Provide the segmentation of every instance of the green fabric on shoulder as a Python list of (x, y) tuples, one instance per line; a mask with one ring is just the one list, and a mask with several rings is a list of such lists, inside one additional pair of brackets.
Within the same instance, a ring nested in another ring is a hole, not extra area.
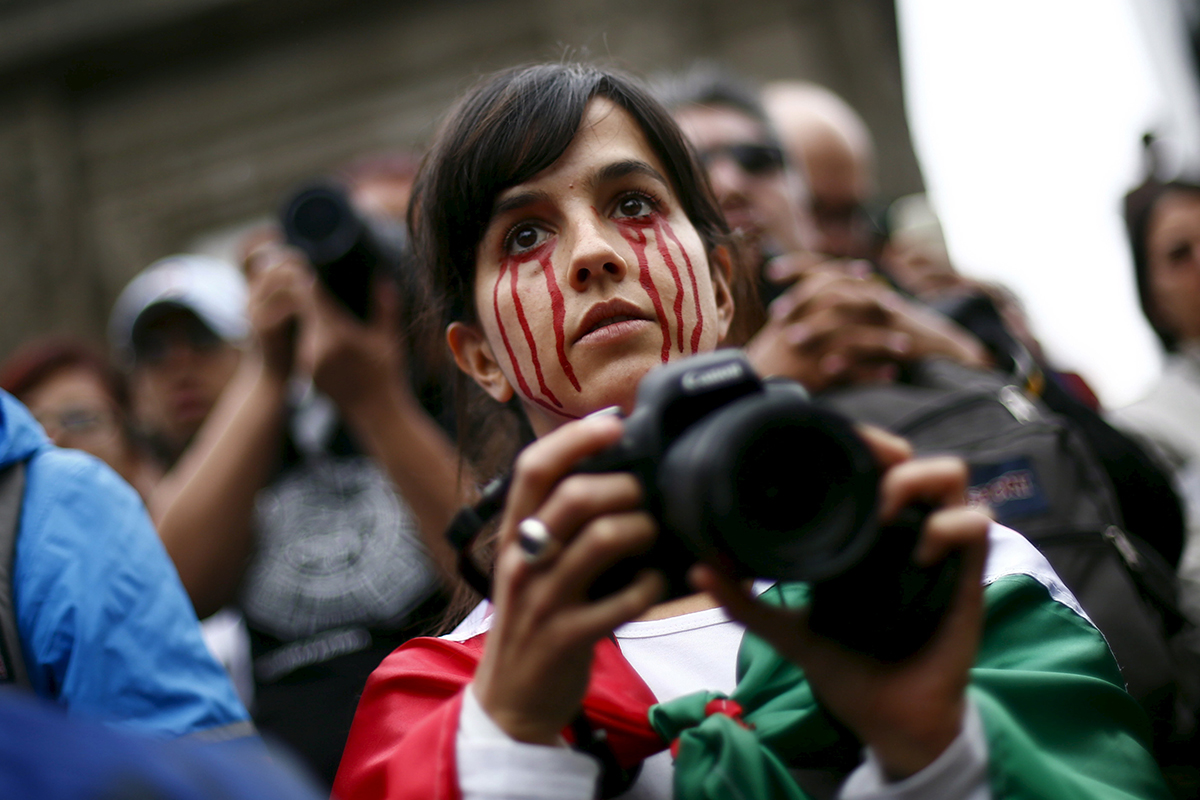
[[(1124, 690), (1119, 672), (1101, 635), (1090, 623), (1053, 598), (1039, 582), (1022, 574), (1004, 577), (985, 588), (986, 617), (983, 637), (969, 692), (983, 719), (989, 747), (989, 775), (993, 797), (1051, 800), (1170, 797), (1147, 747), (1147, 723), (1138, 705)], [(719, 693), (702, 692), (652, 707), (649, 721), (666, 741), (675, 742), (675, 797), (679, 800), (734, 800), (745, 797), (810, 800), (792, 778), (790, 767), (815, 767), (848, 771), (859, 761), (860, 743), (817, 703), (801, 669), (780, 656), (759, 637), (747, 633), (738, 654), (738, 685), (727, 704)], [(809, 600), (806, 585), (775, 585), (760, 600), (798, 608)]]
[(1117, 666), (1100, 632), (1065, 605), (1048, 600), (1045, 588), (1026, 576), (1007, 576), (988, 586), (985, 632), (969, 692), (981, 714), (988, 740), (990, 761), (989, 773), (994, 797), (1069, 800), (1088, 798), (1167, 798), (1171, 796), (1148, 748), (1149, 724), (1142, 710), (1127, 692)]

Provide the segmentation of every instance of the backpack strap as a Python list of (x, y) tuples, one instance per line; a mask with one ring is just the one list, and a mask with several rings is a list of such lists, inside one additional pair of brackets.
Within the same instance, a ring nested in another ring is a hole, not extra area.
[(25, 688), (31, 688), (24, 661), (15, 614), (13, 578), (15, 559), (15, 546), (19, 528), (20, 514), (25, 484), (25, 463), (19, 461), (0, 471), (0, 684), (11, 684)]

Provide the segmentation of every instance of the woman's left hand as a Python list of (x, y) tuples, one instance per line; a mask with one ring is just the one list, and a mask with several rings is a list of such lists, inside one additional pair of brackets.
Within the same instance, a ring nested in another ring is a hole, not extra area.
[(697, 565), (691, 575), (696, 588), (712, 593), (738, 619), (804, 670), (822, 704), (873, 750), (889, 777), (898, 780), (918, 772), (934, 761), (959, 735), (965, 709), (965, 692), (981, 634), (983, 611), (981, 580), (987, 554), (988, 517), (963, 507), (967, 471), (962, 461), (950, 457), (913, 460), (906, 443), (876, 429), (859, 429), (885, 470), (881, 483), (881, 519), (892, 519), (902, 508), (921, 501), (934, 507), (926, 522), (914, 557), (922, 565), (934, 564), (953, 550), (962, 553), (960, 581), (948, 612), (931, 640), (916, 654), (898, 663), (885, 663), (853, 651), (810, 630), (807, 610), (784, 609), (756, 602), (744, 586), (706, 564)]

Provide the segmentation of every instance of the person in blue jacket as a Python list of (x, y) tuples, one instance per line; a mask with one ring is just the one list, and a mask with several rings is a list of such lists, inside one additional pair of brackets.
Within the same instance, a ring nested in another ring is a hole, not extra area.
[(65, 708), (70, 717), (96, 720), (113, 727), (164, 738), (192, 735), (206, 739), (231, 739), (256, 735), (247, 711), (237, 697), (223, 669), (207, 651), (191, 604), (136, 492), (102, 461), (82, 452), (54, 447), (24, 406), (0, 390), (0, 478), (16, 462), (24, 462), (24, 485), (14, 549), (0, 554), (0, 573), (11, 575), (11, 586), (0, 587), (0, 607), (10, 605), (19, 635), (19, 662), (34, 693)]
[(288, 756), (267, 748), (258, 739), (209, 744), (187, 738), (164, 741), (108, 729), (95, 723), (70, 719), (58, 709), (14, 689), (0, 689), (0, 796), (8, 800), (74, 800), (90, 798), (137, 800), (318, 800), (328, 797)]

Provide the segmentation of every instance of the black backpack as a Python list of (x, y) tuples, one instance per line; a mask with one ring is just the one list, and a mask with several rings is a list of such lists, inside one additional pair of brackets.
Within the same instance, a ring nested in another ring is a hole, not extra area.
[(1156, 742), (1178, 737), (1177, 703), (1182, 676), (1172, 653), (1171, 639), (1186, 624), (1178, 609), (1175, 572), (1154, 548), (1124, 530), (1112, 485), (1087, 444), (1071, 424), (998, 373), (976, 371), (945, 360), (931, 360), (912, 367), (904, 383), (855, 386), (826, 391), (815, 400), (861, 422), (871, 423), (907, 438), (919, 455), (950, 454), (963, 458), (970, 468), (970, 499), (989, 506), (996, 520), (1022, 533), (1042, 552), (1107, 639), (1132, 694), (1146, 708), (1156, 728)]

